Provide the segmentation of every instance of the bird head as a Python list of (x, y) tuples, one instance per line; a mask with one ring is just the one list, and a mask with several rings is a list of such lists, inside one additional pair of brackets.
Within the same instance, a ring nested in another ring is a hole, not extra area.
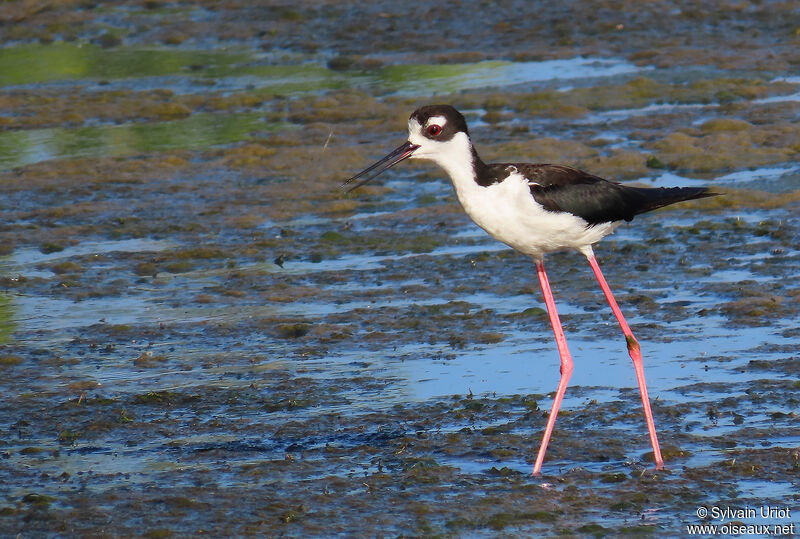
[(431, 160), (442, 166), (454, 160), (469, 159), (472, 151), (467, 125), (463, 115), (450, 105), (427, 105), (414, 111), (408, 121), (408, 137), (407, 141), (380, 160), (344, 182), (341, 187), (348, 193), (370, 181), (386, 170), (407, 158)]

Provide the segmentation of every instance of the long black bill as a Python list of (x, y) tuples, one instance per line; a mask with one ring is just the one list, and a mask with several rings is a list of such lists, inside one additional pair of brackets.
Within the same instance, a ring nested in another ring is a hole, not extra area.
[[(386, 170), (409, 157), (419, 146), (407, 141), (402, 145), (397, 148), (388, 155), (369, 167), (344, 182), (340, 187), (348, 193), (365, 184), (373, 179)], [(355, 181), (365, 176), (366, 177), (357, 182), (355, 185), (349, 186), (350, 183)]]

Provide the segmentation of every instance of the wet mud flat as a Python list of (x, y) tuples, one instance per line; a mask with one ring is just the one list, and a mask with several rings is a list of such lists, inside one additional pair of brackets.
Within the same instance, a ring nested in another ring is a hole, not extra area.
[[(529, 5), (496, 5), (480, 20), (458, 18), (443, 8), (375, 3), (361, 10), (338, 3), (296, 3), (290, 8), (231, 2), (183, 6), (154, 2), (91, 6), (66, 2), (53, 7), (19, 2), (3, 13), (0, 82), (0, 390), (0, 535), (45, 536), (524, 536), (683, 535), (701, 507), (788, 507), (794, 518), (749, 519), (747, 524), (792, 524), (800, 513), (798, 410), (800, 187), (800, 49), (790, 4), (698, 7), (659, 2), (590, 10), (581, 2), (521, 16)], [(547, 264), (576, 366), (540, 479), (529, 476), (558, 377), (558, 359), (531, 262), (489, 239), (464, 216), (440, 170), (407, 162), (349, 197), (336, 190), (341, 180), (403, 141), (405, 119), (416, 106), (436, 100), (463, 109), (483, 158), (568, 163), (615, 180), (652, 185), (710, 185), (724, 195), (641, 216), (598, 246), (597, 256), (641, 345), (667, 470), (654, 471), (634, 376), (621, 335), (586, 264), (574, 253), (553, 254)], [(512, 20), (532, 27), (524, 48)]]

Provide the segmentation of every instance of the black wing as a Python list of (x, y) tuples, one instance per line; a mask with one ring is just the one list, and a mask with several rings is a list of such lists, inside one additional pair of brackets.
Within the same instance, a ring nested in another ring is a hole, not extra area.
[(567, 212), (582, 218), (590, 225), (623, 220), (630, 221), (636, 215), (682, 201), (716, 195), (705, 188), (645, 188), (625, 186), (567, 166), (544, 164), (499, 164), (490, 166), (505, 170), (512, 166), (529, 180), (531, 193), (535, 200), (547, 210), (557, 212)]

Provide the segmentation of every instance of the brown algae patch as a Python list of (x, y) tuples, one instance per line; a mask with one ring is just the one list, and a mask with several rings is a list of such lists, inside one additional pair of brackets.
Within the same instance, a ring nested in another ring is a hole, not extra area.
[(518, 112), (559, 117), (570, 117), (558, 111), (584, 110), (584, 114), (572, 114), (572, 116), (582, 116), (591, 111), (599, 111), (619, 109), (637, 109), (653, 104), (710, 104), (715, 103), (724, 104), (736, 101), (748, 101), (773, 95), (790, 93), (796, 89), (796, 85), (780, 81), (770, 82), (757, 79), (732, 79), (728, 78), (708, 79), (685, 83), (669, 83), (645, 77), (638, 77), (621, 84), (595, 85), (585, 88), (575, 88), (564, 91), (549, 90), (525, 94), (506, 94), (505, 100), (508, 105)]
[(661, 140), (653, 142), (650, 147), (657, 152), (658, 158), (669, 167), (704, 172), (716, 170), (726, 170), (741, 167), (753, 167), (761, 165), (791, 161), (800, 149), (800, 130), (794, 128), (758, 129), (749, 125), (716, 122), (710, 126), (708, 122), (700, 127), (705, 134), (697, 136), (679, 132), (671, 133)]

